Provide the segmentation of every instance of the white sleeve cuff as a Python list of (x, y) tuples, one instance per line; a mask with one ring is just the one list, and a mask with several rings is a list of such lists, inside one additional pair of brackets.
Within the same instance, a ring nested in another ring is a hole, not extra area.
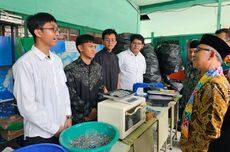
[(59, 126), (55, 124), (54, 126), (53, 124), (49, 130), (50, 130), (50, 134), (51, 133), (54, 135), (58, 132), (59, 128)]
[(66, 115), (72, 115), (71, 108), (69, 107), (67, 108), (66, 109)]

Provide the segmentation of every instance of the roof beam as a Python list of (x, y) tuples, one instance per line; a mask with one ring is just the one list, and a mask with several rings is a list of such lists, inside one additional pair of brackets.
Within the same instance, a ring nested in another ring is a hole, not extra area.
[[(147, 14), (159, 11), (163, 11), (167, 10), (178, 9), (182, 8), (189, 7), (199, 4), (207, 4), (216, 3), (219, 1), (217, 0), (174, 0), (176, 1), (162, 2), (164, 3), (152, 4), (148, 5), (140, 6), (140, 13), (143, 14)], [(224, 0), (226, 1), (228, 0)]]
[(138, 6), (134, 4), (131, 0), (127, 0), (127, 1), (138, 13), (139, 15), (140, 13), (140, 11)]

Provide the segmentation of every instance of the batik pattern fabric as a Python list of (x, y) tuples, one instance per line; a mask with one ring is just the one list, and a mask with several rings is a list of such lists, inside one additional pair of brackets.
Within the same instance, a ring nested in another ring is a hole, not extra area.
[(92, 108), (96, 108), (99, 101), (99, 97), (98, 93), (100, 93), (103, 87), (103, 77), (102, 70), (101, 66), (97, 63), (92, 61), (90, 65), (85, 64), (81, 58), (78, 58), (78, 59), (71, 63), (65, 67), (65, 71), (67, 79), (67, 85), (69, 90), (71, 102), (71, 107), (73, 118), (73, 124), (84, 122), (84, 118), (88, 116), (91, 111)]
[(188, 138), (189, 126), (189, 122), (191, 119), (192, 109), (193, 107), (194, 97), (199, 90), (203, 87), (203, 85), (211, 79), (218, 76), (222, 75), (223, 73), (222, 67), (219, 67), (215, 69), (211, 69), (206, 72), (199, 81), (196, 86), (192, 93), (191, 97), (189, 99), (188, 103), (186, 105), (183, 115), (181, 130), (181, 133), (187, 138)]
[(201, 79), (197, 85), (195, 91), (194, 89), (193, 94), (190, 99), (190, 100), (186, 106), (185, 111), (183, 117), (182, 132), (180, 142), (181, 148), (183, 152), (204, 152), (208, 151), (208, 147), (210, 142), (220, 137), (221, 129), (223, 122), (225, 114), (229, 106), (229, 90), (230, 86), (227, 80), (221, 71), (222, 71), (220, 66), (217, 70), (209, 70)]

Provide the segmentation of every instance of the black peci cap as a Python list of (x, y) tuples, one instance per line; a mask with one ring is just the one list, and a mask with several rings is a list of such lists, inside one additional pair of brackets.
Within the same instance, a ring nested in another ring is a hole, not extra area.
[(198, 40), (192, 40), (190, 43), (190, 48), (197, 48), (200, 43), (200, 41)]
[(204, 34), (201, 39), (200, 42), (200, 44), (205, 44), (211, 47), (213, 47), (221, 56), (223, 60), (229, 53), (230, 55), (230, 48), (225, 41), (224, 41), (216, 36), (209, 34)]

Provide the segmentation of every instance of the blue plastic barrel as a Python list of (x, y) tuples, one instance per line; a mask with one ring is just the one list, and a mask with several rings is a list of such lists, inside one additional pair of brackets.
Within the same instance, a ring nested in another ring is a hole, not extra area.
[(28, 146), (15, 150), (14, 152), (69, 152), (62, 147), (62, 146), (54, 144), (42, 143), (44, 144), (36, 144)]

